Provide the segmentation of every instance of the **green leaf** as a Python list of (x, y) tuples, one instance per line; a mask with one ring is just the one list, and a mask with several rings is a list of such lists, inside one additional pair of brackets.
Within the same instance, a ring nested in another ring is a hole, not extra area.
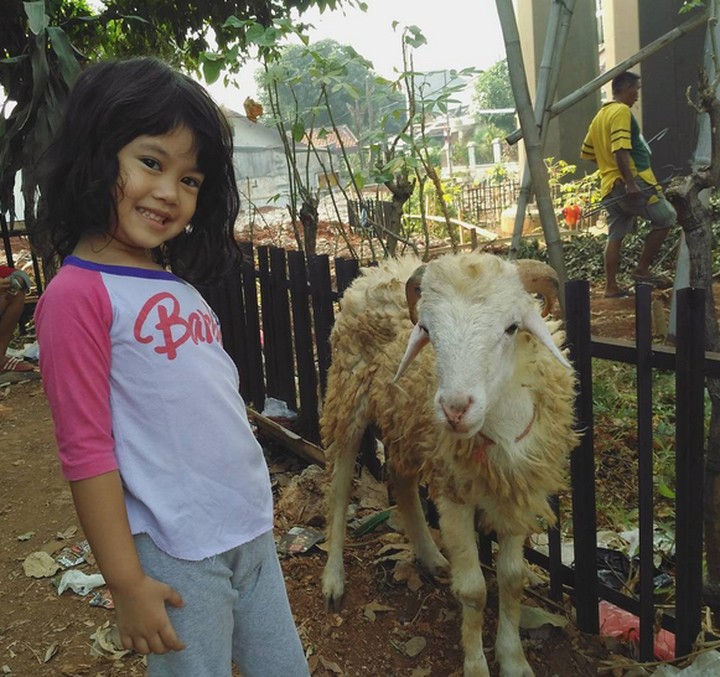
[(305, 128), (302, 122), (297, 121), (292, 126), (292, 137), (295, 142), (301, 142), (305, 135)]
[(219, 59), (209, 58), (205, 53), (202, 57), (202, 65), (203, 77), (208, 84), (211, 84), (217, 81), (222, 71), (224, 64), (224, 59)]
[(404, 42), (413, 48), (417, 48), (427, 43), (426, 39), (419, 28), (416, 26), (408, 26), (404, 38)]
[(47, 31), (51, 46), (58, 58), (58, 65), (63, 79), (68, 86), (72, 85), (75, 79), (81, 70), (68, 36), (61, 28), (54, 26), (48, 26)]
[(243, 29), (249, 23), (233, 15), (230, 15), (226, 20), (222, 26), (223, 29), (235, 28), (239, 29)]
[(18, 64), (26, 60), (30, 57), (26, 54), (22, 54), (14, 57), (10, 57), (0, 60), (0, 63), (4, 64), (13, 65)]
[(365, 176), (361, 174), (353, 174), (353, 183), (358, 190), (362, 190), (365, 186), (366, 180)]
[(390, 515), (392, 514), (393, 508), (389, 508), (385, 510), (371, 515), (363, 520), (353, 531), (353, 536), (361, 536), (374, 530), (378, 526), (389, 519)]
[(248, 44), (257, 44), (264, 39), (265, 29), (261, 24), (256, 23), (252, 23), (247, 25), (246, 32), (246, 39)]
[(44, 0), (35, 0), (31, 2), (23, 2), (25, 12), (28, 18), (28, 25), (30, 30), (33, 34), (38, 35), (48, 27), (48, 19), (45, 12), (45, 4)]
[(662, 497), (674, 500), (676, 496), (675, 492), (666, 484), (663, 482), (659, 482), (658, 487), (658, 492)]

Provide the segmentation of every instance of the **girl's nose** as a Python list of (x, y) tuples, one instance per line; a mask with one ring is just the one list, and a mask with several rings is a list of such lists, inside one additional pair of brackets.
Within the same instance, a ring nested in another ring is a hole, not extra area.
[(175, 181), (168, 179), (158, 181), (154, 188), (153, 193), (156, 198), (172, 203), (176, 202), (178, 198), (178, 188)]

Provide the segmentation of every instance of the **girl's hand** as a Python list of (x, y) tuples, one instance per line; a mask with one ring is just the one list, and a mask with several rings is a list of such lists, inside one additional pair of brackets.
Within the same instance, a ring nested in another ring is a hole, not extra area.
[(118, 628), (123, 646), (142, 654), (163, 654), (169, 651), (179, 651), (185, 648), (185, 644), (179, 639), (169, 619), (165, 605), (167, 603), (176, 608), (183, 607), (183, 600), (179, 593), (169, 586), (150, 577), (145, 575), (133, 586), (125, 586), (122, 590), (111, 589), (115, 606)]

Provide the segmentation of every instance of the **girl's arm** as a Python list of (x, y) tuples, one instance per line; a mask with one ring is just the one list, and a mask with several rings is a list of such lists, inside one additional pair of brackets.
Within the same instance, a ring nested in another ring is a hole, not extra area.
[(165, 606), (166, 602), (177, 608), (184, 604), (180, 594), (169, 586), (147, 576), (141, 567), (128, 522), (120, 477), (116, 470), (98, 476), (70, 483), (77, 514), (99, 567), (113, 596), (119, 632), (124, 647), (145, 654), (151, 653), (162, 654), (183, 649), (185, 645), (177, 636), (171, 624)]

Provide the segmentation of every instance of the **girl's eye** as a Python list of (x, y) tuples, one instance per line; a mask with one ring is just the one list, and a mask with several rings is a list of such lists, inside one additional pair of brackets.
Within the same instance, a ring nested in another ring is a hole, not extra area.
[(141, 158), (141, 162), (151, 169), (159, 169), (160, 165), (158, 161), (152, 158)]
[(516, 333), (519, 327), (518, 323), (512, 323), (506, 328), (505, 333), (508, 335), (512, 335)]
[(199, 189), (201, 185), (202, 181), (200, 179), (193, 177), (186, 177), (182, 179), (185, 184), (192, 188)]

